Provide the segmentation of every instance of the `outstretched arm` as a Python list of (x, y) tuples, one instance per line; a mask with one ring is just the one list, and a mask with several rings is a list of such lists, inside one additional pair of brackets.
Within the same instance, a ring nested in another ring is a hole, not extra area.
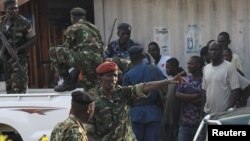
[(171, 80), (166, 80), (168, 79), (158, 81), (154, 81), (148, 82), (143, 84), (142, 88), (142, 92), (146, 94), (147, 94), (152, 90), (159, 89), (164, 86), (171, 83), (179, 83), (182, 79), (181, 75), (185, 72), (183, 72), (178, 74)]

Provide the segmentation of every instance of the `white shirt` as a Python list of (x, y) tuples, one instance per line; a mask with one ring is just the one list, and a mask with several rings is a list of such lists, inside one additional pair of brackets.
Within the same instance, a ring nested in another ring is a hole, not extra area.
[(164, 76), (168, 78), (169, 77), (166, 72), (166, 61), (172, 57), (169, 56), (161, 55), (160, 61), (155, 65), (161, 70), (161, 71)]
[(238, 69), (243, 72), (242, 65), (241, 61), (238, 55), (234, 53), (233, 52), (232, 57), (231, 63)]
[(209, 64), (205, 66), (203, 74), (203, 78), (202, 87), (206, 92), (206, 103), (204, 109), (205, 113), (211, 113), (220, 112), (228, 110), (229, 106), (232, 101), (234, 96), (231, 95), (231, 91), (240, 87), (238, 73), (236, 69), (231, 63), (227, 61), (222, 61), (224, 62), (217, 66), (213, 66), (212, 63)]

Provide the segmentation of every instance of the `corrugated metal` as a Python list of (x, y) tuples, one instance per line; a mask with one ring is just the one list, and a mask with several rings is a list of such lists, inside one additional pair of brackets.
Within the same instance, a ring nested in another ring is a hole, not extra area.
[[(249, 79), (250, 77), (250, 62), (246, 60), (250, 60), (250, 0), (94, 0), (95, 14), (95, 23), (100, 29), (106, 42), (110, 34), (112, 23), (116, 17), (118, 19), (118, 23), (123, 22), (127, 22), (131, 24), (133, 28), (132, 31), (132, 39), (142, 44), (146, 47), (149, 42), (153, 40), (153, 29), (158, 26), (163, 27), (167, 27), (169, 30), (170, 40), (171, 56), (177, 57), (181, 61), (182, 66), (186, 66), (187, 59), (191, 54), (187, 54), (185, 50), (186, 42), (186, 33), (188, 32), (189, 26), (195, 25), (199, 27), (199, 40), (201, 45), (205, 45), (210, 39), (216, 39), (219, 32), (226, 31), (230, 33), (232, 42), (231, 45), (232, 51), (238, 53), (243, 64), (244, 72)], [(115, 35), (113, 39), (118, 38)]]

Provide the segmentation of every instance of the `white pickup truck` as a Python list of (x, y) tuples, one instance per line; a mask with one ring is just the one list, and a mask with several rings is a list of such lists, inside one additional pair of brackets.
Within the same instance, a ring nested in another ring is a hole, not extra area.
[(36, 89), (30, 90), (30, 88), (26, 94), (4, 94), (0, 91), (0, 136), (7, 137), (13, 141), (37, 141), (43, 137), (49, 139), (51, 131), (52, 131), (54, 126), (59, 122), (62, 121), (68, 117), (71, 101), (71, 92), (57, 93), (52, 90), (54, 89)]

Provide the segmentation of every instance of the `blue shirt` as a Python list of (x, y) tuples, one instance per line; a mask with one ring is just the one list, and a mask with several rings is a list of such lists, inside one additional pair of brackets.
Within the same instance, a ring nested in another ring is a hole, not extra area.
[(126, 44), (126, 45), (125, 49), (120, 48), (119, 44), (119, 40), (113, 41), (109, 44), (106, 50), (105, 49), (103, 56), (104, 54), (104, 58), (109, 58), (116, 57), (124, 59), (130, 58), (129, 57), (128, 49), (132, 46), (136, 45), (138, 44), (133, 41), (134, 40), (129, 39)]
[[(140, 98), (139, 100), (135, 101), (131, 108), (131, 113), (130, 111), (131, 117), (131, 121), (141, 122), (144, 123), (154, 121), (160, 121), (161, 119), (161, 109), (160, 105), (161, 99), (159, 90), (155, 90), (150, 92), (150, 95), (146, 98)], [(131, 68), (124, 76), (123, 83), (124, 86), (137, 84), (140, 83), (159, 80), (165, 79), (161, 72), (158, 68), (152, 65), (142, 64), (144, 63), (139, 63)]]

